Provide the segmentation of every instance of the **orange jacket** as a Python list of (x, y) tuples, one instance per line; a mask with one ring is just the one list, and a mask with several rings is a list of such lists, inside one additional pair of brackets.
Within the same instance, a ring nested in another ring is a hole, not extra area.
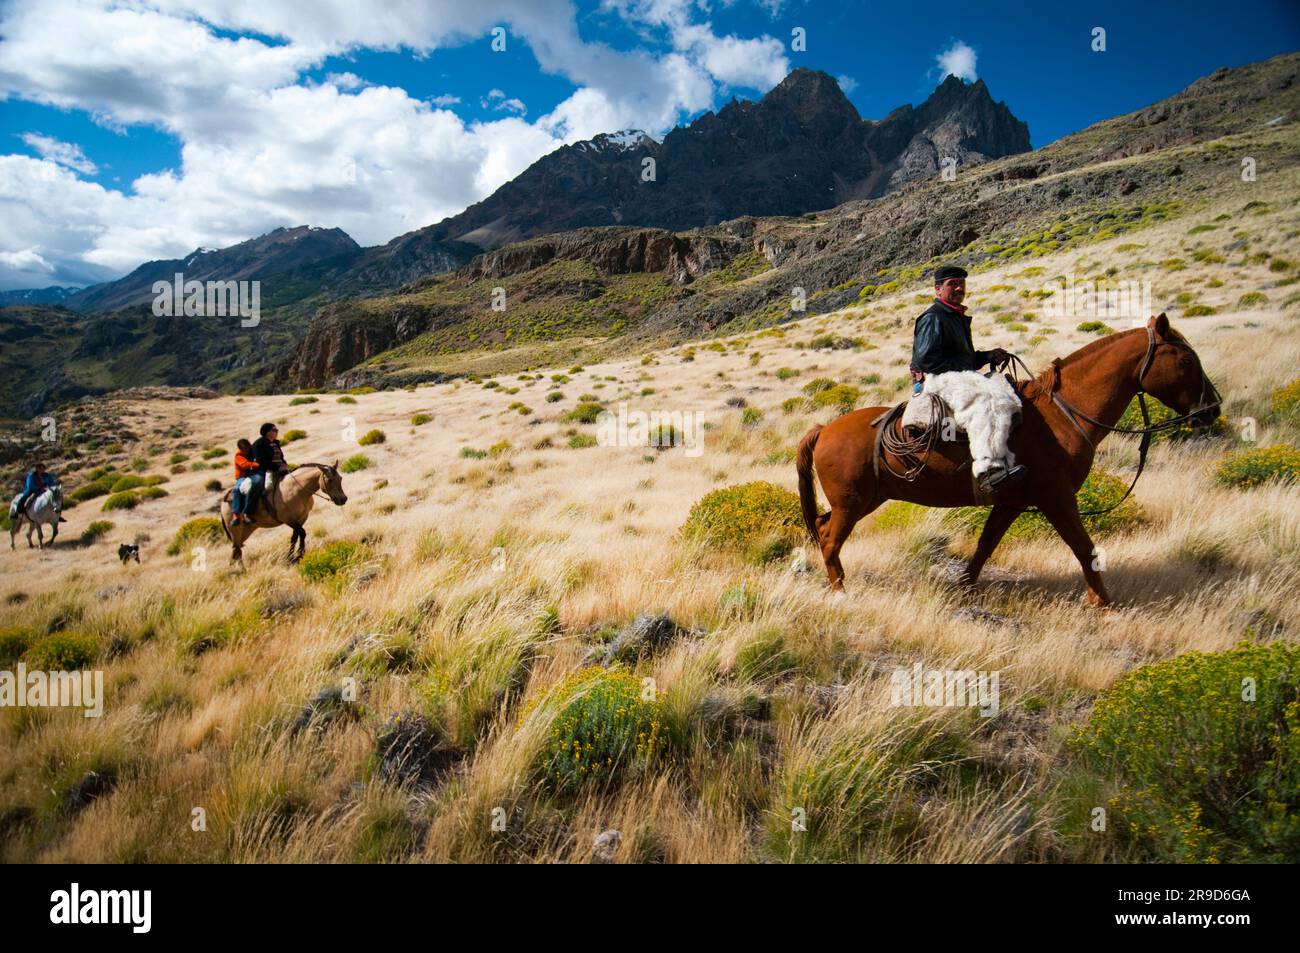
[(245, 455), (243, 451), (237, 450), (234, 456), (234, 464), (236, 480), (251, 475), (256, 472), (258, 468), (256, 462), (250, 457)]

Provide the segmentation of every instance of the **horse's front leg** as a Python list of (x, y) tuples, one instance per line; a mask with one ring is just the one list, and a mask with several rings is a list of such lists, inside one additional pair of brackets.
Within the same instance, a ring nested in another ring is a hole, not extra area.
[(32, 522), (29, 526), (27, 537), (30, 549), (32, 545), (31, 540), (32, 530), (35, 529), (38, 541), (38, 548), (43, 550), (44, 546), (43, 529), (42, 525), (38, 523)]
[(1097, 608), (1104, 608), (1110, 605), (1111, 600), (1097, 565), (1097, 551), (1083, 524), (1076, 500), (1072, 498), (1066, 500), (1040, 504), (1040, 510), (1071, 549), (1082, 568), (1087, 588), (1087, 599), (1090, 605)]
[(978, 541), (975, 552), (967, 564), (959, 578), (960, 584), (973, 585), (978, 579), (983, 567), (1009, 528), (1021, 511), (1017, 508), (1003, 505), (996, 505), (990, 511)]

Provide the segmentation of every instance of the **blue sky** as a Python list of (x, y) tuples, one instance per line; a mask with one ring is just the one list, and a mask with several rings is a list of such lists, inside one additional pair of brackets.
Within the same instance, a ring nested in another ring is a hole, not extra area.
[[(338, 225), (368, 245), (456, 213), (564, 142), (634, 124), (657, 135), (735, 97), (757, 98), (790, 68), (803, 65), (836, 75), (861, 115), (878, 119), (901, 104), (921, 102), (944, 76), (939, 57), (968, 79), (977, 76), (1029, 126), (1034, 146), (1173, 94), (1209, 71), (1300, 49), (1300, 5), (1293, 3), (1092, 3), (1065, 10), (1041, 3), (936, 5), (738, 0), (703, 4), (689, 0), (486, 0), (473, 4), (402, 0), (376, 7), (344, 0), (325, 0), (298, 8), (265, 0), (161, 0), (120, 5), (92, 0), (8, 0), (0, 5), (0, 206), (8, 227), (0, 235), (0, 288), (104, 280), (145, 260), (238, 241), (282, 224)], [(493, 24), (506, 29), (506, 51), (490, 49)], [(807, 51), (790, 49), (791, 30), (806, 29)], [(1106, 52), (1091, 50), (1093, 27), (1106, 29)]]

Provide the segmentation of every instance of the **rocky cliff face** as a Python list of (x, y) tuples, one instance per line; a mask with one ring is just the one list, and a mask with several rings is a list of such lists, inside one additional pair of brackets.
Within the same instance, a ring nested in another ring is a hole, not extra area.
[[(316, 387), (336, 383), (345, 371), (376, 355), (435, 330), (462, 324), (484, 309), (483, 294), (471, 298), (462, 292), (471, 288), (485, 289), (511, 278), (511, 302), (550, 298), (592, 299), (604, 289), (603, 279), (632, 275), (652, 275), (681, 288), (726, 266), (739, 255), (752, 251), (775, 259), (779, 246), (749, 219), (708, 231), (679, 235), (665, 230), (615, 227), (581, 229), (514, 244), (481, 255), (452, 274), (429, 277), (403, 287), (396, 296), (371, 302), (352, 300), (338, 302), (318, 310), (285, 373), (298, 387)], [(578, 266), (571, 274), (563, 268), (546, 268), (568, 263)]]

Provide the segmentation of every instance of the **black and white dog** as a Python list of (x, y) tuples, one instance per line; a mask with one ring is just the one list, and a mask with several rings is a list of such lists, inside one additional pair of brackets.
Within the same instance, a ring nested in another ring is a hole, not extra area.
[(119, 544), (118, 557), (123, 565), (133, 559), (139, 564), (140, 563), (139, 554), (139, 544)]

